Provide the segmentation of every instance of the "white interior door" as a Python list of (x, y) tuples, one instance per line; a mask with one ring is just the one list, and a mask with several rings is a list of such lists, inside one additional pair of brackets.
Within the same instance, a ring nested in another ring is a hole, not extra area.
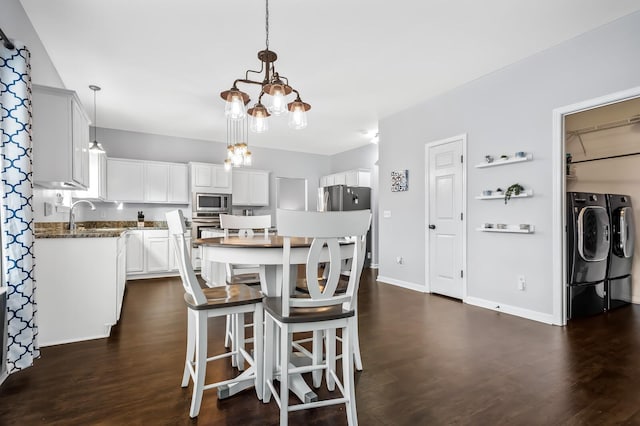
[(427, 202), (427, 272), (428, 288), (432, 292), (456, 298), (463, 299), (465, 294), (463, 274), (464, 268), (464, 245), (465, 237), (464, 204), (465, 194), (463, 153), (466, 140), (465, 135), (427, 145), (427, 173), (428, 181), (426, 198)]

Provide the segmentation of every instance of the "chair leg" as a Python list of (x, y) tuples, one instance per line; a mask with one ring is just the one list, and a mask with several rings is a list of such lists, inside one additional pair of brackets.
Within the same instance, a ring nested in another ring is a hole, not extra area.
[(236, 364), (239, 371), (244, 371), (245, 367), (245, 361), (243, 356), (240, 350), (245, 348), (245, 336), (244, 317), (244, 313), (239, 313), (235, 315), (237, 319), (236, 324), (236, 329), (234, 330), (234, 334), (233, 339), (236, 352)]
[(288, 371), (290, 359), (292, 335), (289, 332), (288, 326), (285, 322), (281, 327), (280, 346), (280, 424), (282, 426), (286, 426), (288, 422), (289, 383), (289, 376)]
[(263, 324), (263, 308), (262, 304), (257, 304), (253, 316), (254, 356), (255, 383), (254, 385), (258, 399), (262, 400), (263, 396), (263, 378), (264, 372), (263, 357), (264, 353)]
[(206, 310), (198, 313), (195, 319), (196, 325), (196, 332), (197, 334), (195, 348), (196, 352), (195, 365), (195, 373), (192, 398), (190, 412), (190, 417), (193, 418), (198, 415), (202, 399), (203, 390), (206, 370), (207, 358), (207, 320), (208, 316)]
[(226, 315), (226, 323), (225, 340), (225, 344), (224, 344), (226, 348), (230, 348), (231, 344), (232, 324), (232, 318), (234, 318), (230, 315)]
[(275, 374), (274, 361), (275, 347), (276, 349), (277, 344), (274, 333), (274, 320), (268, 315), (266, 315), (265, 322), (265, 337), (264, 341), (265, 345), (264, 352), (263, 389), (262, 387), (263, 393), (262, 399), (263, 403), (268, 403), (271, 398), (271, 390), (267, 383), (269, 382), (273, 383), (273, 378)]
[[(234, 352), (238, 350), (238, 341), (237, 337), (236, 332), (238, 325), (238, 314), (231, 314), (231, 335), (230, 339), (231, 343), (231, 350)], [(238, 359), (236, 355), (232, 355), (231, 358), (231, 362), (233, 367), (237, 367), (238, 363), (237, 362)]]
[[(336, 365), (336, 329), (329, 329), (325, 330), (326, 340), (325, 338), (326, 350), (325, 361), (327, 366), (326, 373), (326, 379), (327, 387), (329, 391), (333, 391), (335, 388), (335, 381), (333, 377), (330, 373), (332, 370), (335, 374)], [(344, 351), (343, 353), (343, 359), (345, 356)], [(344, 337), (342, 338), (343, 342), (344, 342)]]
[(348, 425), (352, 426), (357, 425), (357, 417), (355, 393), (355, 388), (352, 355), (352, 349), (354, 344), (351, 340), (352, 336), (349, 329), (354, 327), (354, 319), (350, 318), (347, 327), (342, 329), (343, 340), (342, 343), (342, 367), (343, 371), (342, 380), (345, 394), (344, 397), (348, 399), (346, 406)]
[[(323, 330), (317, 330), (313, 331), (312, 348), (312, 352), (313, 356), (312, 363), (315, 366), (322, 364), (323, 358)], [(322, 378), (322, 370), (314, 370), (312, 373), (312, 378), (314, 388), (319, 388), (321, 384)]]
[(190, 379), (191, 375), (189, 367), (194, 360), (195, 352), (196, 329), (195, 318), (195, 314), (191, 310), (187, 310), (187, 342), (186, 349), (185, 366), (181, 383), (181, 387), (187, 387)]
[(353, 325), (349, 327), (351, 340), (352, 340), (353, 351), (354, 357), (355, 367), (357, 371), (363, 371), (363, 366), (361, 356), (359, 341), (359, 337), (358, 324), (357, 318), (354, 318)]

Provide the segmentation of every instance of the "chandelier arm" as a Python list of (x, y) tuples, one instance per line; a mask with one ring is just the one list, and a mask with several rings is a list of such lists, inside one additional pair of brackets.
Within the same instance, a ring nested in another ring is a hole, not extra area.
[(253, 84), (262, 86), (264, 84), (261, 82), (255, 81), (247, 79), (238, 79), (234, 81), (234, 85), (235, 87), (236, 83), (240, 83)]
[(261, 62), (261, 66), (260, 70), (247, 70), (245, 73), (245, 79), (248, 79), (248, 74), (250, 73), (261, 74), (264, 70), (264, 62)]

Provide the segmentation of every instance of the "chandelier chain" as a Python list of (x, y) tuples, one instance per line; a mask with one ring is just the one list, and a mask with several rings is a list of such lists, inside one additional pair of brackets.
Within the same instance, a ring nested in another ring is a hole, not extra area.
[(269, 50), (269, 11), (268, 0), (266, 0), (265, 22), (266, 38), (266, 50)]

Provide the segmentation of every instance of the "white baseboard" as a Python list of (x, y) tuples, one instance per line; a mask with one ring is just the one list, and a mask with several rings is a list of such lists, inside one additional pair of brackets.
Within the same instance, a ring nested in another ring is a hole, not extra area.
[(426, 287), (423, 285), (417, 284), (388, 277), (378, 275), (377, 281), (401, 287), (420, 292), (426, 293)]
[(46, 342), (42, 343), (43, 342), (38, 342), (40, 348), (50, 346), (65, 344), (97, 339), (108, 338), (110, 334), (110, 329), (109, 332), (105, 335), (83, 336), (79, 338), (64, 339), (60, 339)]
[(640, 296), (636, 296), (632, 297), (631, 303), (636, 304), (640, 304)]
[(560, 325), (556, 323), (555, 324), (553, 315), (530, 310), (487, 300), (473, 297), (467, 297), (464, 301), (464, 303), (500, 312), (552, 325)]

